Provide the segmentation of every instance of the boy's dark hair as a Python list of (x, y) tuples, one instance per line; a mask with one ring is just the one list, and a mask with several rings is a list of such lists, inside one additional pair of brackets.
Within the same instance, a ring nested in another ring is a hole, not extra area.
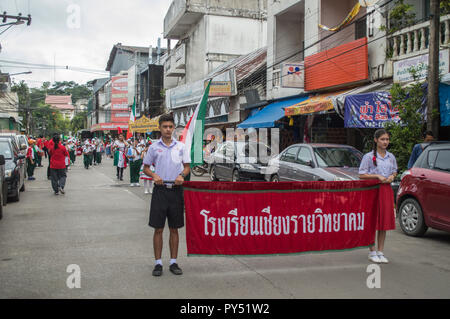
[(423, 133), (423, 138), (425, 138), (427, 136), (435, 137), (434, 136), (432, 131), (427, 131)]
[(169, 121), (173, 123), (174, 125), (174, 119), (172, 114), (164, 114), (160, 116), (159, 121), (159, 125), (160, 127), (162, 123), (165, 122)]

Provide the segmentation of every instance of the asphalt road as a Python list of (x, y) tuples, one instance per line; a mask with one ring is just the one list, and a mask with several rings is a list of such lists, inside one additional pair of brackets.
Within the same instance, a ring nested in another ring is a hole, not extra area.
[[(152, 276), (151, 272), (154, 265), (152, 243), (153, 230), (147, 226), (150, 195), (143, 195), (143, 187), (129, 188), (129, 169), (126, 170), (124, 183), (116, 181), (111, 159), (105, 159), (102, 165), (85, 170), (82, 166), (81, 159), (77, 158), (76, 165), (69, 171), (65, 195), (54, 196), (46, 176), (46, 167), (36, 169), (36, 181), (26, 182), (26, 189), (18, 203), (9, 203), (4, 209), (4, 218), (0, 222), (0, 298), (223, 298), (227, 299), (260, 298), (450, 298), (450, 234), (430, 229), (424, 238), (413, 238), (405, 236), (399, 229), (389, 232), (385, 252), (391, 263), (381, 266), (381, 288), (368, 289), (367, 284), (367, 267), (369, 263), (366, 250), (285, 256), (253, 257), (238, 258), (232, 257), (187, 257), (184, 228), (180, 233), (180, 246), (178, 262), (185, 273), (181, 276), (172, 275), (168, 270), (169, 253), (168, 246), (168, 230), (164, 235), (163, 261), (165, 268), (163, 276), (158, 278)], [(67, 273), (67, 267), (73, 264), (78, 265), (80, 270), (80, 288), (68, 289), (67, 280), (73, 273)]]

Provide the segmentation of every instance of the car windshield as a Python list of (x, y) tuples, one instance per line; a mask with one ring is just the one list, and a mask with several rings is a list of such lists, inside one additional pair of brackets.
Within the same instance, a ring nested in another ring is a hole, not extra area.
[(0, 142), (0, 155), (2, 155), (6, 158), (4, 159), (10, 159), (12, 158), (12, 154), (10, 146), (8, 142)]
[(350, 148), (338, 147), (319, 147), (314, 149), (318, 163), (320, 167), (359, 167), (362, 159), (362, 153), (356, 150)]

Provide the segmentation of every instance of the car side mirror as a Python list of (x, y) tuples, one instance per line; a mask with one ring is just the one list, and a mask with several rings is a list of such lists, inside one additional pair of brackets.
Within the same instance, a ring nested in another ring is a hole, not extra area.
[(307, 166), (310, 166), (311, 168), (315, 168), (315, 165), (313, 161), (308, 161)]
[(20, 149), (21, 150), (26, 150), (27, 149), (27, 145), (25, 144), (21, 144)]
[(0, 155), (0, 165), (5, 165), (5, 157), (2, 155)]

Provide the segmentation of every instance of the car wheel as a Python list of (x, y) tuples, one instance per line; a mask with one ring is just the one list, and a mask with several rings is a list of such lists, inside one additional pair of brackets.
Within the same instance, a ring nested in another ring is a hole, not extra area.
[(210, 175), (210, 180), (213, 181), (218, 181), (218, 177), (217, 179), (215, 171), (215, 166), (213, 165), (211, 166)]
[(428, 228), (425, 223), (422, 210), (419, 203), (413, 198), (409, 198), (401, 203), (399, 214), (399, 221), (402, 231), (407, 235), (412, 236), (419, 237), (424, 235)]
[(271, 178), (271, 182), (279, 182), (280, 180), (279, 176), (277, 175), (273, 175)]
[(16, 192), (15, 196), (12, 197), (12, 201), (14, 202), (18, 202), (20, 199), (20, 191), (19, 186), (18, 184), (16, 188)]
[(235, 169), (234, 171), (233, 169), (232, 180), (234, 182), (238, 182), (240, 179), (239, 175), (239, 171)]

